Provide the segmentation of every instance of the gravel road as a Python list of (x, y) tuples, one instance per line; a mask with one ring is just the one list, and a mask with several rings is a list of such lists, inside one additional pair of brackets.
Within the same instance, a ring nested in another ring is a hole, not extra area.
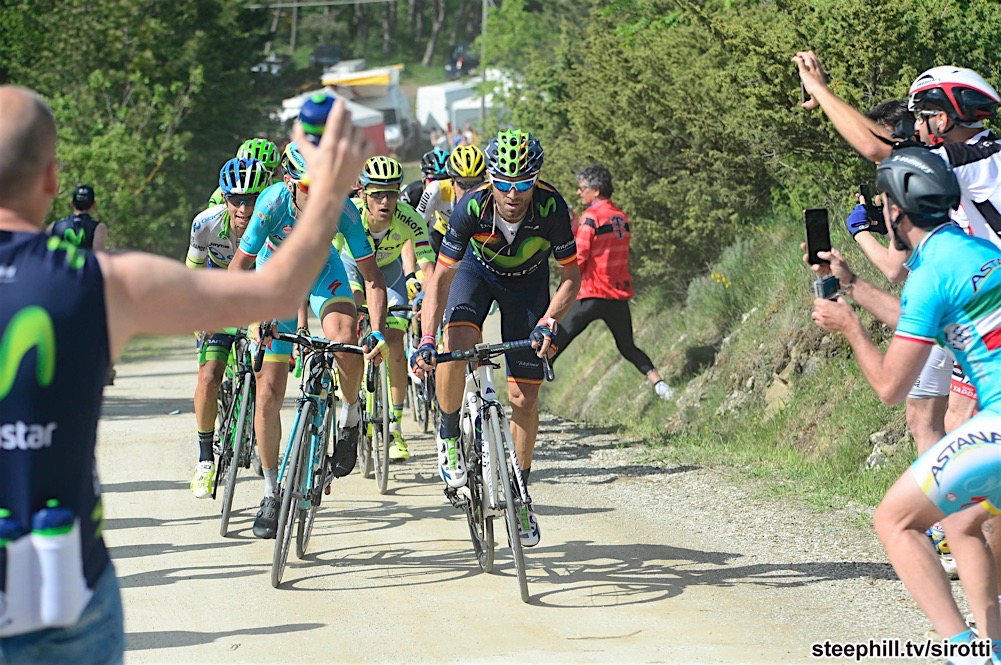
[[(98, 454), (105, 494), (106, 536), (124, 590), (129, 663), (540, 662), (811, 663), (810, 644), (891, 638), (922, 640), (928, 625), (893, 573), (871, 529), (857, 527), (856, 507), (822, 514), (802, 505), (770, 499), (756, 487), (715, 469), (647, 464), (644, 443), (544, 415), (531, 484), (543, 533), (540, 545), (527, 551), (531, 604), (520, 603), (508, 549), (500, 547), (496, 574), (480, 574), (473, 557), (463, 516), (446, 502), (436, 473), (432, 441), (408, 418), (403, 426), (416, 456), (391, 468), (390, 494), (379, 496), (374, 482), (354, 474), (335, 483), (333, 493), (321, 507), (309, 554), (302, 562), (292, 556), (280, 591), (269, 586), (272, 541), (255, 540), (249, 530), (264, 482), (248, 474), (238, 486), (231, 537), (218, 537), (218, 505), (191, 497), (187, 487), (196, 454), (191, 398), (196, 372), (190, 340), (178, 339), (119, 363), (117, 384), (106, 391)], [(295, 386), (291, 380), (286, 405), (291, 407)], [(870, 659), (863, 662), (933, 662)]]

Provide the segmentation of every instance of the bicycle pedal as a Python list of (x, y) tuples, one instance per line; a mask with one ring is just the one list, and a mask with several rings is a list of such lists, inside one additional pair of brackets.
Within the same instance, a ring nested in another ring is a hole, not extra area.
[(454, 508), (464, 509), (468, 502), (467, 498), (460, 495), (456, 488), (448, 487), (444, 489), (444, 493)]

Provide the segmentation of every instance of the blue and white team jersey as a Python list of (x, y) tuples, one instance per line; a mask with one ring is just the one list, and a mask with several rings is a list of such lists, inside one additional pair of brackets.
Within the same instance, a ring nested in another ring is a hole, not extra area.
[(210, 207), (197, 215), (192, 222), (190, 243), (185, 262), (187, 267), (195, 269), (205, 266), (225, 269), (230, 263), (235, 253), (237, 242), (232, 232), (228, 207), (224, 204)]
[(929, 344), (937, 342), (953, 351), (977, 391), (981, 409), (1001, 414), (1001, 292), (1001, 250), (988, 241), (966, 235), (957, 225), (950, 223), (938, 227), (926, 234), (905, 265), (911, 272), (903, 288), (900, 316), (895, 335), (903, 339)]
[[(249, 225), (240, 242), (239, 250), (247, 255), (257, 257), (257, 266), (263, 265), (267, 259), (288, 236), (294, 227), (299, 210), (294, 205), (292, 195), (284, 183), (275, 183), (264, 190), (259, 196)], [(373, 257), (373, 249), (368, 241), (358, 209), (346, 197), (341, 216), (338, 231), (344, 236), (356, 260), (360, 261)], [(329, 261), (341, 262), (337, 251), (331, 246)]]

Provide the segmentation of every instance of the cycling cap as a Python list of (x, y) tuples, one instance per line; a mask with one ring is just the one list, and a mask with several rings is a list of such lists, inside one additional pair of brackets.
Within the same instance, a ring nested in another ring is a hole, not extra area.
[(403, 172), (401, 164), (394, 158), (383, 156), (375, 156), (366, 161), (359, 181), (363, 186), (374, 185), (383, 186), (394, 185), (398, 187), (403, 182)]
[(943, 110), (960, 123), (977, 123), (993, 115), (1001, 100), (996, 90), (980, 75), (969, 69), (947, 66), (940, 66), (928, 70), (920, 75), (910, 87), (908, 108), (913, 111), (921, 108)]
[(280, 159), (278, 150), (276, 145), (269, 140), (262, 138), (253, 138), (247, 140), (242, 144), (237, 152), (236, 157), (243, 158), (255, 159), (261, 162), (269, 170), (273, 170), (278, 164)]
[(307, 170), (305, 160), (295, 142), (290, 142), (286, 148), (281, 158), (281, 164), (284, 173), (288, 175), (294, 180), (299, 181), (305, 175)]
[(219, 181), (219, 186), (224, 195), (235, 194), (254, 194), (262, 192), (270, 183), (270, 173), (262, 162), (255, 159), (234, 158), (227, 161), (220, 170)]
[(453, 178), (470, 178), (482, 176), (485, 169), (485, 155), (480, 148), (473, 146), (457, 146), (449, 156), (446, 169), (449, 176)]
[(886, 193), (894, 203), (902, 209), (917, 227), (930, 228), (949, 221), (951, 209), (958, 208), (960, 200), (960, 187), (952, 167), (937, 155), (923, 147), (909, 147), (896, 150), (877, 166), (876, 185), (879, 190)]
[(487, 170), (493, 175), (498, 175), (508, 177), (515, 177), (533, 175), (539, 172), (542, 168), (544, 155), (542, 146), (531, 134), (514, 129), (500, 132), (497, 136), (490, 139), (486, 149)]
[(421, 169), (422, 173), (425, 177), (436, 178), (443, 178), (447, 176), (447, 165), (450, 154), (446, 151), (441, 149), (435, 149), (423, 154), (421, 162)]
[(82, 184), (77, 186), (72, 199), (74, 206), (79, 210), (86, 210), (93, 206), (95, 202), (95, 193), (93, 189), (90, 185)]

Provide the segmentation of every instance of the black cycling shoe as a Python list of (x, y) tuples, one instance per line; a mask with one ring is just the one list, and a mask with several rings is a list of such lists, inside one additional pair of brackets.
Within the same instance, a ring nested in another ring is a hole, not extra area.
[(332, 475), (336, 477), (343, 477), (351, 473), (357, 463), (357, 451), (360, 434), (360, 422), (352, 427), (341, 428), (338, 433), (338, 439), (335, 445), (333, 453), (328, 459)]
[(266, 497), (260, 501), (260, 508), (256, 516), (253, 526), (253, 533), (255, 537), (262, 539), (273, 539), (276, 537), (278, 510), (278, 500), (274, 497)]

